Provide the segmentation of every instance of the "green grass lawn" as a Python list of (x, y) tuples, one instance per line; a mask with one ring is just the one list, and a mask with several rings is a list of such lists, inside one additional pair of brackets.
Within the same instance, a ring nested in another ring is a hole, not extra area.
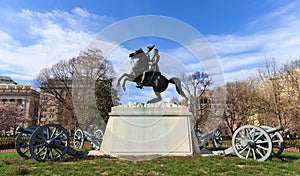
[(89, 157), (82, 159), (72, 157), (65, 155), (62, 160), (55, 162), (40, 163), (31, 158), (27, 160), (22, 158), (15, 152), (11, 153), (0, 153), (0, 175), (60, 175), (65, 175), (69, 176), (74, 175), (240, 175), (294, 175), (292, 176), (300, 175), (300, 153), (284, 152), (280, 159), (274, 158), (263, 162), (259, 162), (251, 160), (244, 160), (233, 156), (229, 157), (203, 157), (199, 155), (184, 157), (162, 157), (146, 161), (131, 161), (114, 158), (104, 157)]

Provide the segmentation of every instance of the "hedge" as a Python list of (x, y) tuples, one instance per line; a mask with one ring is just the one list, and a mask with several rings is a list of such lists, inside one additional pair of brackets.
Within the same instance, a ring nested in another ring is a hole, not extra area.
[(293, 147), (300, 148), (300, 139), (296, 139), (298, 140), (286, 140), (285, 142), (285, 146), (288, 147)]
[(11, 149), (15, 148), (15, 138), (13, 137), (0, 137), (0, 150), (5, 149)]

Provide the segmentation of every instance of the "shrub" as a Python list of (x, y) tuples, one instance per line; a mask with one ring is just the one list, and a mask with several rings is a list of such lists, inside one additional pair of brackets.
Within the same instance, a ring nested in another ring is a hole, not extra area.
[(285, 141), (285, 146), (288, 147), (293, 147), (300, 148), (300, 139), (296, 140), (289, 140)]
[(0, 150), (3, 149), (10, 149), (15, 148), (15, 138), (7, 137), (0, 137)]

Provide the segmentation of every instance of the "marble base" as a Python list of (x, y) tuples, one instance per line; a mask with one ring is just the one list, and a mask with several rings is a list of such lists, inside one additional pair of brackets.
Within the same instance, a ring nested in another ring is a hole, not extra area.
[(113, 107), (105, 132), (100, 151), (105, 154), (115, 157), (128, 156), (171, 155), (180, 156), (191, 155), (200, 152), (195, 135), (192, 129), (192, 125), (190, 119), (191, 115), (187, 108), (188, 107), (172, 106), (166, 106), (164, 103), (159, 106), (144, 105), (142, 106), (135, 106), (129, 105)]

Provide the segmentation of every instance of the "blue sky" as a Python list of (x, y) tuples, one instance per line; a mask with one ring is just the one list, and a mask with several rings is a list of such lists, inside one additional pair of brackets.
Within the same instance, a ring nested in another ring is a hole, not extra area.
[[(67, 59), (77, 55), (102, 29), (119, 21), (127, 18), (144, 15), (160, 15), (170, 17), (184, 22), (200, 32), (209, 43), (219, 58), (224, 74), (225, 80), (230, 81), (257, 74), (256, 68), (263, 65), (265, 59), (275, 58), (280, 65), (288, 60), (299, 59), (300, 49), (300, 1), (278, 1), (268, 0), (260, 1), (256, 0), (200, 1), (195, 0), (185, 1), (162, 1), (154, 0), (148, 1), (126, 0), (122, 1), (110, 0), (59, 0), (0, 0), (0, 75), (10, 76), (16, 81), (22, 83), (31, 83), (31, 81), (41, 68), (48, 67), (62, 59)], [(162, 54), (179, 56), (186, 60), (190, 57), (189, 53), (174, 42), (163, 42), (157, 38), (145, 39), (140, 39), (126, 42), (112, 54), (124, 57), (131, 51), (140, 47), (150, 41), (158, 43)], [(196, 69), (194, 64), (189, 64), (195, 67), (185, 66), (190, 73)]]

